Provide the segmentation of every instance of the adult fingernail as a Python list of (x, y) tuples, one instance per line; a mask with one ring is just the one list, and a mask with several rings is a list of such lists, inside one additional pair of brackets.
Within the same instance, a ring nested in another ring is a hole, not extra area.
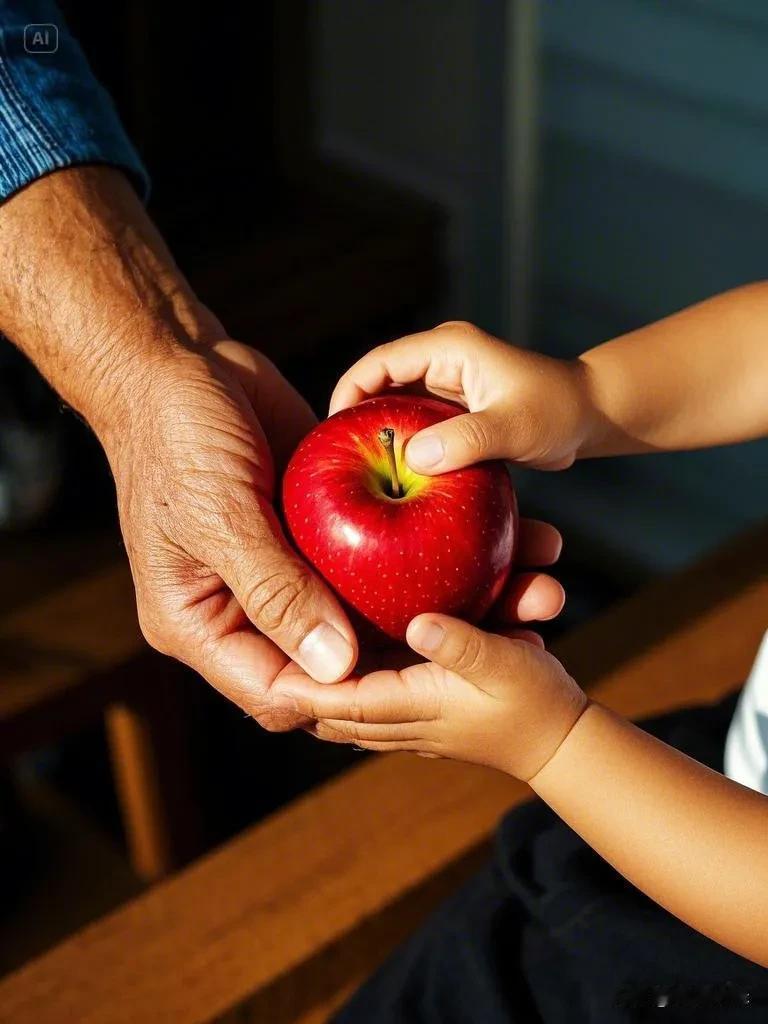
[(437, 434), (424, 434), (415, 436), (406, 446), (406, 460), (412, 469), (426, 469), (434, 467), (444, 458), (445, 448), (443, 441)]
[(335, 682), (345, 674), (351, 666), (353, 655), (352, 647), (342, 634), (328, 623), (321, 623), (312, 630), (299, 645), (298, 652), (302, 665), (316, 681), (326, 683)]
[(445, 631), (443, 627), (435, 622), (428, 622), (421, 626), (418, 632), (417, 641), (419, 649), (426, 652), (434, 651), (438, 649), (442, 643), (445, 635)]

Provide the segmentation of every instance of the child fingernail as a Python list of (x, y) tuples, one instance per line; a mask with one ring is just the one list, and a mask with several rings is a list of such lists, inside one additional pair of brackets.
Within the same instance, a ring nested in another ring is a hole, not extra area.
[(442, 643), (445, 635), (445, 631), (442, 626), (435, 622), (428, 622), (419, 629), (417, 641), (419, 648), (423, 651), (428, 652), (437, 650)]
[(406, 460), (413, 469), (424, 468), (430, 468), (438, 464), (443, 458), (445, 451), (444, 443), (438, 435), (430, 434), (426, 434), (417, 436), (408, 443), (406, 450)]

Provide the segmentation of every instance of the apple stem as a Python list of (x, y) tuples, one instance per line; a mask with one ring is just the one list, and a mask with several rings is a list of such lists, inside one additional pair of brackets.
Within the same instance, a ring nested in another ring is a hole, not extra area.
[(387, 455), (389, 467), (392, 496), (395, 498), (400, 498), (402, 493), (401, 485), (398, 474), (394, 445), (395, 430), (392, 427), (382, 428), (377, 436)]

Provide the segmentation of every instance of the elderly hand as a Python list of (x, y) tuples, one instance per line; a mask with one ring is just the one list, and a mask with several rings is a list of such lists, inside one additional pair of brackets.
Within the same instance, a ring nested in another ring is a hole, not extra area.
[[(0, 329), (27, 353), (66, 401), (88, 420), (104, 447), (115, 477), (121, 523), (134, 577), (140, 621), (150, 643), (190, 665), (268, 728), (293, 728), (303, 719), (271, 709), (269, 688), (282, 673), (301, 670), (323, 683), (343, 679), (356, 663), (358, 642), (332, 590), (288, 547), (272, 506), (275, 477), (297, 441), (314, 423), (308, 406), (265, 357), (229, 339), (217, 320), (196, 299), (127, 181), (118, 172), (101, 166), (61, 170), (35, 182), (0, 207)], [(501, 614), (523, 620), (552, 617), (562, 606), (562, 589), (548, 577), (536, 573), (517, 577)], [(560, 537), (548, 527), (528, 525), (530, 564), (548, 564), (558, 556)]]
[(101, 166), (63, 170), (36, 181), (0, 207), (0, 329), (28, 354), (63, 397), (88, 420), (105, 448), (116, 482), (121, 523), (135, 581), (139, 619), (151, 644), (187, 663), (266, 726), (288, 728), (301, 723), (297, 717), (271, 721), (268, 686), (290, 662), (326, 683), (343, 678), (356, 662), (357, 646), (353, 631), (331, 590), (289, 549), (272, 507), (275, 473), (314, 420), (310, 409), (270, 362), (251, 349), (228, 339), (222, 327), (195, 297), (127, 181), (119, 172)]
[(291, 660), (316, 679), (327, 683), (345, 677), (356, 661), (356, 640), (338, 601), (314, 573), (289, 549), (272, 507), (275, 475), (315, 419), (307, 405), (267, 359), (235, 341), (223, 340), (206, 352), (190, 354), (172, 365), (155, 370), (140, 410), (115, 438), (109, 431), (104, 442), (115, 476), (122, 527), (136, 586), (138, 611), (144, 635), (154, 647), (185, 662), (267, 727), (287, 728), (298, 723), (273, 720), (269, 710), (268, 689), (277, 674)]

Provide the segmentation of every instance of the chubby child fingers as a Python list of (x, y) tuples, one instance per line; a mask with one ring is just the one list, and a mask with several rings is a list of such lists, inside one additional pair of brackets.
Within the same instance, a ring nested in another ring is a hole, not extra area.
[(307, 678), (292, 678), (282, 686), (278, 683), (271, 689), (271, 699), (274, 707), (293, 711), (314, 719), (333, 719), (361, 724), (398, 723), (421, 720), (417, 702), (397, 671), (386, 670), (372, 673), (361, 678), (330, 685), (317, 683)]
[(394, 384), (400, 385), (414, 383), (426, 377), (435, 354), (442, 342), (437, 331), (426, 331), (413, 335), (407, 336), (375, 348), (362, 357), (343, 374), (335, 388), (330, 401), (329, 415), (334, 414), (382, 391)]
[(338, 412), (393, 385), (406, 385), (422, 382), (428, 391), (446, 398), (453, 399), (471, 408), (478, 394), (492, 390), (483, 378), (498, 379), (495, 371), (486, 374), (480, 373), (480, 365), (486, 366), (485, 355), (497, 366), (499, 354), (509, 355), (509, 347), (471, 324), (459, 321), (452, 321), (441, 324), (430, 330), (407, 336), (377, 347), (357, 361), (340, 379), (331, 398), (330, 415)]
[(357, 723), (336, 719), (319, 719), (309, 729), (317, 738), (336, 743), (353, 743), (361, 746), (370, 743), (402, 745), (408, 743), (422, 742), (420, 723), (382, 724)]
[(409, 646), (438, 665), (485, 689), (487, 683), (513, 671), (520, 658), (519, 648), (524, 645), (504, 637), (486, 632), (461, 620), (439, 614), (427, 613), (415, 617), (408, 626), (407, 639)]

